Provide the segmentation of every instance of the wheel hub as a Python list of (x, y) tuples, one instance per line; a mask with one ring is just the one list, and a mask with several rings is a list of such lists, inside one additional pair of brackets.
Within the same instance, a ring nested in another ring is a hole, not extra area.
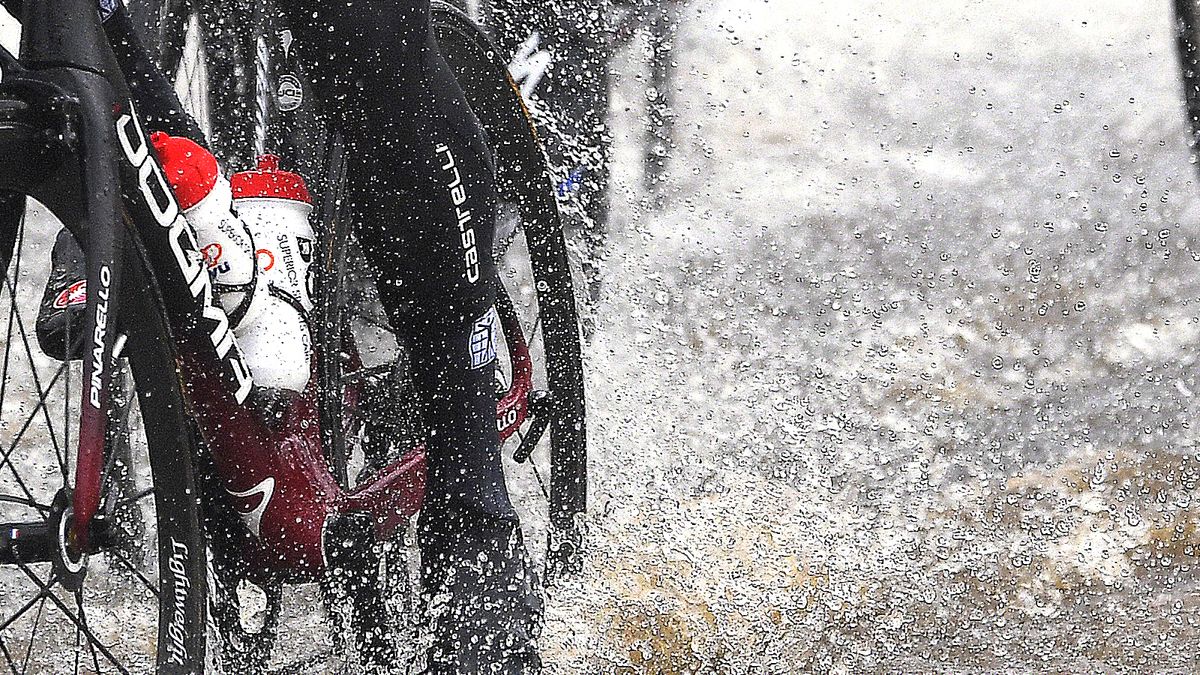
[(75, 591), (81, 588), (87, 572), (87, 554), (77, 544), (74, 532), (74, 516), (70, 489), (65, 487), (59, 491), (51, 505), (52, 509), (49, 521), (55, 542), (54, 553), (51, 561), (55, 574), (64, 588), (70, 591)]

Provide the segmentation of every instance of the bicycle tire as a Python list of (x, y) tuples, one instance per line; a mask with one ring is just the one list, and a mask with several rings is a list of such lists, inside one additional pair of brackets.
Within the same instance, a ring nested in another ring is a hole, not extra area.
[[(87, 571), (78, 590), (59, 590), (72, 596), (67, 600), (44, 599), (30, 629), (25, 655), (18, 666), (10, 648), (0, 648), (0, 662), (14, 672), (63, 673), (80, 667), (80, 658), (95, 672), (204, 673), (206, 602), (204, 536), (196, 494), (194, 463), (198, 450), (176, 369), (176, 347), (171, 337), (162, 300), (155, 291), (144, 253), (131, 233), (124, 267), (123, 306), (138, 309), (121, 315), (121, 328), (129, 333), (125, 357), (134, 382), (140, 423), (129, 424), (132, 402), (120, 403), (128, 391), (115, 392), (106, 453), (102, 520), (116, 543), (88, 556)], [(78, 369), (31, 350), (28, 339), (16, 340), (11, 327), (21, 324), (20, 312), (38, 308), (37, 296), (27, 296), (21, 285), (41, 287), (35, 280), (48, 270), (32, 273), (20, 263), (49, 248), (29, 238), (23, 212), (8, 207), (13, 197), (7, 195), (0, 216), (0, 242), (4, 242), (4, 294), (8, 301), (9, 333), (4, 348), (4, 382), (17, 378), (13, 369), (21, 358), (26, 360), (51, 440), (56, 436), (46, 401), (58, 398), (57, 383), (62, 383), (62, 433), (63, 445), (69, 448), (70, 431), (77, 422), (78, 405), (72, 405), (72, 378), (78, 378)], [(121, 474), (139, 469), (136, 465), (119, 468), (128, 430), (137, 431), (147, 454), (150, 488), (127, 495), (118, 484)], [(40, 650), (34, 646), (36, 631), (52, 624), (39, 620), (48, 600), (68, 619), (66, 635), (51, 633)], [(139, 563), (134, 555), (143, 542), (138, 515), (153, 510), (156, 564)], [(21, 598), (9, 584), (0, 600), (0, 622), (11, 637), (28, 617), (8, 609)], [(6, 490), (19, 480), (0, 481), (0, 523), (22, 519)], [(60, 487), (44, 480), (28, 482), (25, 497), (53, 491), (65, 509), (68, 480)], [(54, 566), (49, 564), (45, 579), (33, 564), (20, 569), (33, 586), (56, 586)], [(75, 650), (62, 648), (70, 643), (69, 624), (76, 622)], [(51, 459), (36, 456), (37, 446), (22, 464)], [(4, 440), (11, 454), (23, 438)], [(122, 641), (101, 640), (101, 634), (123, 636)], [(3, 566), (0, 574), (11, 578), (13, 567)], [(48, 379), (36, 375), (51, 368), (56, 372)], [(93, 597), (103, 605), (84, 608)], [(15, 477), (17, 460), (6, 463)], [(77, 609), (72, 620), (69, 603), (73, 600)], [(139, 640), (135, 634), (140, 626), (145, 631)], [(120, 581), (130, 586), (122, 595)], [(43, 219), (39, 227), (44, 230), (50, 219)]]
[(1173, 6), (1176, 28), (1177, 52), (1190, 132), (1190, 145), (1194, 150), (1200, 143), (1200, 3), (1195, 0), (1173, 0)]

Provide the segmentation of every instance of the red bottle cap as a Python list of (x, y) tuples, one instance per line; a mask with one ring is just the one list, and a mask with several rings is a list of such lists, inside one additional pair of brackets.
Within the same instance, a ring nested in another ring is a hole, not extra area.
[(189, 209), (198, 203), (210, 193), (216, 183), (219, 169), (216, 160), (208, 150), (189, 139), (171, 136), (163, 132), (154, 132), (151, 136), (151, 141), (163, 166), (167, 180), (174, 192), (181, 208), (185, 210)]
[(279, 169), (280, 157), (270, 154), (259, 156), (257, 169), (234, 174), (230, 182), (234, 199), (245, 198), (273, 198), (294, 200), (311, 204), (312, 201), (304, 181), (298, 174)]

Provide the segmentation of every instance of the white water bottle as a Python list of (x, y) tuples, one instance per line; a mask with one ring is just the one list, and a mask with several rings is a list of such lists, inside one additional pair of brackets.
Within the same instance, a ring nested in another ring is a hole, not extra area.
[[(175, 137), (160, 132), (152, 135), (152, 141), (171, 185), (213, 276), (215, 293), (218, 301), (229, 316), (235, 338), (256, 383), (261, 386), (301, 392), (308, 383), (312, 350), (305, 314), (311, 303), (294, 302), (285, 289), (282, 293), (271, 289), (271, 275), (260, 268), (255, 274), (258, 234), (234, 209), (232, 184), (221, 175), (214, 157), (207, 150), (188, 139)], [(239, 174), (231, 182), (238, 183)]]
[(260, 275), (273, 287), (301, 305), (306, 312), (311, 310), (312, 302), (309, 273), (314, 253), (314, 235), (309, 219), (312, 209), (311, 199), (301, 175), (279, 169), (279, 157), (268, 154), (258, 157), (257, 169), (238, 173), (231, 178), (233, 206), (254, 237)]
[[(279, 157), (272, 155), (259, 156), (256, 169), (235, 174), (231, 177), (233, 206), (253, 236), (260, 283), (265, 285), (272, 299), (286, 303), (294, 313), (306, 318), (313, 306), (311, 288), (310, 268), (313, 260), (315, 238), (309, 219), (312, 209), (311, 199), (302, 176), (279, 169)], [(244, 338), (235, 331), (244, 353), (267, 355), (279, 350), (279, 336), (302, 340), (304, 346), (302, 361), (290, 357), (275, 359), (272, 367), (283, 369), (270, 375), (274, 378), (293, 377), (300, 386), (286, 388), (301, 390), (309, 377), (309, 358), (312, 352), (307, 322), (291, 322), (292, 312), (258, 318), (258, 328)]]

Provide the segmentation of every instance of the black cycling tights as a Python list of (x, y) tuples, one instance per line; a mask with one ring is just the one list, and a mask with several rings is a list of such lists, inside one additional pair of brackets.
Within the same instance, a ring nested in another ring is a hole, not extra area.
[[(494, 351), (487, 349), (499, 327), (488, 321), (494, 302), (492, 247), (496, 202), (492, 160), (482, 130), (440, 51), (430, 25), (430, 0), (345, 1), (281, 0), (296, 36), (310, 60), (306, 63), (324, 109), (341, 131), (351, 152), (346, 185), (360, 240), (370, 264), (378, 271), (380, 296), (394, 326), (412, 347), (415, 381), (426, 407), (429, 469), (428, 496), (422, 519), (427, 527), (452, 526), (460, 517), (489, 516), (516, 523), (505, 485), (495, 419)], [(159, 74), (137, 42), (128, 15), (120, 11), (104, 24), (148, 128), (204, 141), (195, 125), (183, 111), (166, 78)]]

